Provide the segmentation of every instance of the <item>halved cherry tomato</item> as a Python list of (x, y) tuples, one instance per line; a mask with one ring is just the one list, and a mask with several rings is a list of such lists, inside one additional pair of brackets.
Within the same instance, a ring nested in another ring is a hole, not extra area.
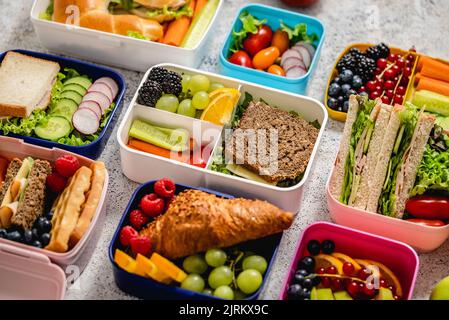
[(433, 227), (439, 227), (447, 225), (442, 221), (440, 220), (421, 219), (408, 219), (405, 221), (408, 221), (416, 224)]
[(429, 219), (437, 219), (444, 220), (449, 219), (449, 198), (442, 196), (417, 196), (408, 200), (406, 206), (406, 211), (411, 215), (416, 218)]
[(251, 34), (245, 39), (243, 43), (243, 47), (246, 52), (253, 57), (260, 51), (265, 48), (271, 45), (270, 44), (272, 39), (273, 33), (270, 27), (265, 25), (259, 29), (257, 33)]
[(288, 35), (284, 30), (278, 29), (274, 34), (272, 38), (271, 45), (276, 47), (279, 49), (281, 56), (290, 46), (290, 41)]
[(270, 66), (267, 71), (270, 73), (281, 76), (285, 76), (285, 72), (283, 68), (280, 66), (276, 64), (274, 64)]
[(262, 69), (264, 70), (268, 68), (272, 65), (273, 65), (276, 60), (280, 55), (280, 52), (278, 48), (273, 46), (262, 50), (257, 53), (254, 57), (252, 63), (253, 61), (253, 66), (257, 69)]
[(233, 53), (229, 59), (229, 63), (230, 62), (234, 64), (250, 68), (253, 68), (252, 62), (250, 57), (249, 56), (245, 51), (240, 50), (234, 53)]

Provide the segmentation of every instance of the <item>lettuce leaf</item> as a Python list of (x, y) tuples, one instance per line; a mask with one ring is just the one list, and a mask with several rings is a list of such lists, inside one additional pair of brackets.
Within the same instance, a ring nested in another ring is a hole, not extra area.
[(304, 23), (300, 23), (294, 26), (293, 28), (287, 25), (282, 21), (280, 23), (280, 29), (285, 32), (286, 32), (290, 40), (290, 42), (294, 44), (300, 41), (304, 41), (312, 44), (319, 39), (318, 35), (315, 33), (311, 33), (310, 36), (307, 32), (307, 25)]
[(134, 31), (128, 31), (127, 34), (128, 37), (130, 37), (142, 40), (150, 40), (150, 39), (146, 37), (142, 34), (140, 32)]
[(260, 27), (264, 25), (267, 21), (267, 19), (259, 20), (253, 16), (247, 11), (243, 11), (239, 17), (239, 18), (242, 23), (242, 29), (238, 32), (233, 29), (232, 37), (233, 39), (230, 50), (233, 53), (242, 49), (243, 47), (243, 41), (245, 40), (249, 32), (253, 34), (257, 33)]
[(169, 20), (178, 19), (185, 16), (187, 17), (191, 17), (193, 16), (193, 12), (192, 8), (189, 7), (189, 4), (185, 4), (184, 6), (178, 9), (169, 8), (165, 6), (161, 9), (147, 9), (146, 16), (151, 19), (152, 18), (156, 18), (159, 16), (165, 16), (167, 21)]
[(52, 17), (54, 12), (54, 0), (50, 0), (49, 4), (47, 7), (46, 11), (40, 13), (39, 15), (39, 19), (52, 21)]
[(39, 109), (32, 112), (29, 118), (16, 118), (18, 117), (11, 118), (7, 118), (0, 121), (0, 129), (5, 136), (11, 133), (24, 136), (32, 136), (34, 132), (34, 129), (38, 123), (45, 119), (47, 115), (45, 110)]

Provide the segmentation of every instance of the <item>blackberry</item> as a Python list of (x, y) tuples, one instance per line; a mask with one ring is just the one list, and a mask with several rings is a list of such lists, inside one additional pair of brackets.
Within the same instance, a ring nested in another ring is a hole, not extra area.
[(156, 104), (160, 97), (162, 96), (163, 92), (161, 85), (155, 81), (151, 80), (147, 80), (142, 86), (139, 90), (139, 93), (137, 101), (139, 104), (144, 105), (150, 107), (155, 107)]
[(176, 96), (180, 95), (182, 91), (182, 79), (181, 75), (173, 71), (168, 71), (168, 72), (163, 81), (162, 85), (162, 89), (165, 94), (172, 94)]
[(366, 52), (366, 55), (370, 58), (375, 60), (376, 61), (381, 58), (385, 58), (389, 55), (390, 51), (390, 50), (386, 44), (384, 43), (380, 43), (380, 44), (368, 48)]
[(162, 67), (154, 67), (150, 72), (149, 76), (148, 76), (147, 80), (151, 80), (161, 84), (163, 83), (164, 79), (168, 73), (168, 70)]

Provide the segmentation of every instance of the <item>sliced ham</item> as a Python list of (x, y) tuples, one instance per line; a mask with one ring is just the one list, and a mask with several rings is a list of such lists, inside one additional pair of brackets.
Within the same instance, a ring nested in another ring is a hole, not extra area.
[(108, 77), (103, 77), (98, 79), (93, 83), (95, 84), (99, 83), (106, 84), (111, 90), (113, 97), (114, 100), (119, 90), (119, 88), (117, 84), (112, 78)]
[(104, 94), (108, 99), (110, 105), (114, 100), (114, 95), (111, 88), (106, 84), (102, 83), (94, 83), (93, 86), (92, 84), (88, 90), (88, 93), (93, 92), (98, 92)]
[(100, 107), (102, 112), (103, 115), (107, 109), (108, 109), (110, 105), (110, 101), (108, 97), (104, 94), (101, 92), (88, 92), (83, 98), (83, 102), (90, 101), (96, 102)]
[(84, 108), (86, 108), (91, 110), (96, 114), (99, 121), (100, 121), (102, 114), (102, 110), (98, 103), (94, 101), (84, 101), (79, 105), (79, 109)]
[(85, 135), (90, 135), (95, 133), (99, 129), (100, 123), (98, 119), (96, 114), (92, 110), (85, 108), (79, 108), (74, 114), (72, 118), (72, 123), (76, 130)]

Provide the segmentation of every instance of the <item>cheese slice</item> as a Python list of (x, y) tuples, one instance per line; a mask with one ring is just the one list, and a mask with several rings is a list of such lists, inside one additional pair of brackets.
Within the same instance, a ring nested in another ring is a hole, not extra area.
[(268, 182), (259, 175), (247, 169), (240, 165), (239, 165), (231, 163), (227, 164), (226, 169), (227, 169), (236, 175), (253, 181), (265, 184), (272, 185), (276, 185), (276, 181), (272, 183)]

